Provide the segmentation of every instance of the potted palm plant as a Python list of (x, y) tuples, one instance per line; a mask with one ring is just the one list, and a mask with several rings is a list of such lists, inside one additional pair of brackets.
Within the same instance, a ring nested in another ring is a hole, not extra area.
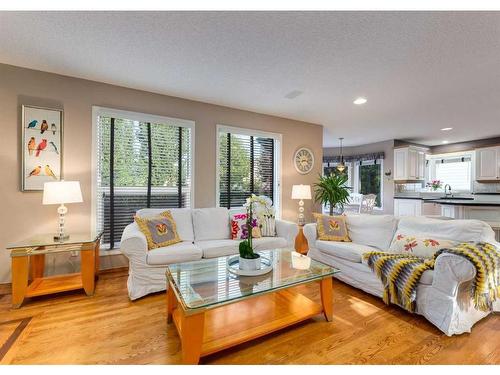
[(314, 184), (314, 197), (315, 201), (320, 203), (323, 205), (329, 205), (329, 215), (334, 215), (334, 208), (339, 215), (343, 212), (344, 206), (349, 200), (349, 189), (346, 185), (348, 178), (347, 174), (331, 174), (327, 176), (319, 176), (319, 181)]

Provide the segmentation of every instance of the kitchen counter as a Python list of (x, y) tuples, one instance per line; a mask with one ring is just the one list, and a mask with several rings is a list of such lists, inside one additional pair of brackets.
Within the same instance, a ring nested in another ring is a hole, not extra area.
[(500, 202), (498, 201), (477, 200), (473, 199), (423, 199), (427, 202), (432, 203), (436, 203), (444, 205), (472, 206), (481, 207), (487, 206), (490, 207), (500, 207)]

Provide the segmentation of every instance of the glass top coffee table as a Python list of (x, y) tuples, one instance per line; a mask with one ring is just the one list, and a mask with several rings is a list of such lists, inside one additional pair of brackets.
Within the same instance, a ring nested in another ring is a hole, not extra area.
[[(232, 256), (169, 265), (166, 272), (167, 278), (167, 306), (168, 322), (174, 322), (182, 342), (182, 357), (184, 363), (198, 363), (201, 357), (211, 354), (259, 337), (323, 313), (327, 321), (332, 321), (332, 276), (339, 271), (329, 266), (311, 259), (309, 267), (305, 269), (303, 264), (306, 259), (293, 256), (291, 249), (279, 249), (259, 252), (260, 255), (269, 259), (274, 267), (270, 273), (259, 276), (236, 276), (227, 269), (227, 262)], [(321, 304), (316, 303), (291, 288), (298, 285), (319, 281), (320, 286)]]

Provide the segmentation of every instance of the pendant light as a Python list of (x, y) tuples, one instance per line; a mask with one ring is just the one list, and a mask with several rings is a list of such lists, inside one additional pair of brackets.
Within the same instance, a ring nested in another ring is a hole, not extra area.
[(342, 147), (342, 142), (344, 138), (342, 137), (339, 138), (340, 144), (340, 162), (336, 167), (337, 170), (342, 173), (346, 168), (346, 166), (344, 162)]

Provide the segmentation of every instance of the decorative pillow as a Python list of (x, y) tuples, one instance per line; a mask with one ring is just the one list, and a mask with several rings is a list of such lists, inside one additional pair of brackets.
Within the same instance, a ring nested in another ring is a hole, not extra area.
[(314, 216), (317, 221), (317, 228), (319, 240), (334, 241), (351, 242), (348, 233), (345, 216), (332, 216), (319, 214), (315, 213)]
[(441, 249), (453, 247), (460, 242), (445, 239), (433, 238), (430, 236), (422, 236), (408, 235), (398, 232), (394, 237), (389, 250), (390, 253), (409, 253), (420, 257), (429, 258), (433, 257), (434, 253)]
[[(246, 212), (240, 214), (234, 214), (231, 219), (231, 235), (232, 239), (248, 239), (247, 216)], [(252, 227), (252, 238), (261, 238), (261, 232), (258, 223), (257, 219), (254, 218), (251, 223)]]
[(261, 235), (264, 237), (275, 237), (276, 235), (276, 224), (275, 217), (270, 215), (264, 215), (260, 217), (259, 218), (260, 227)]
[(148, 245), (148, 250), (171, 245), (182, 241), (181, 240), (178, 235), (175, 222), (170, 211), (166, 211), (157, 216), (149, 218), (144, 218), (137, 216), (133, 218), (138, 225), (140, 230), (146, 237)]

